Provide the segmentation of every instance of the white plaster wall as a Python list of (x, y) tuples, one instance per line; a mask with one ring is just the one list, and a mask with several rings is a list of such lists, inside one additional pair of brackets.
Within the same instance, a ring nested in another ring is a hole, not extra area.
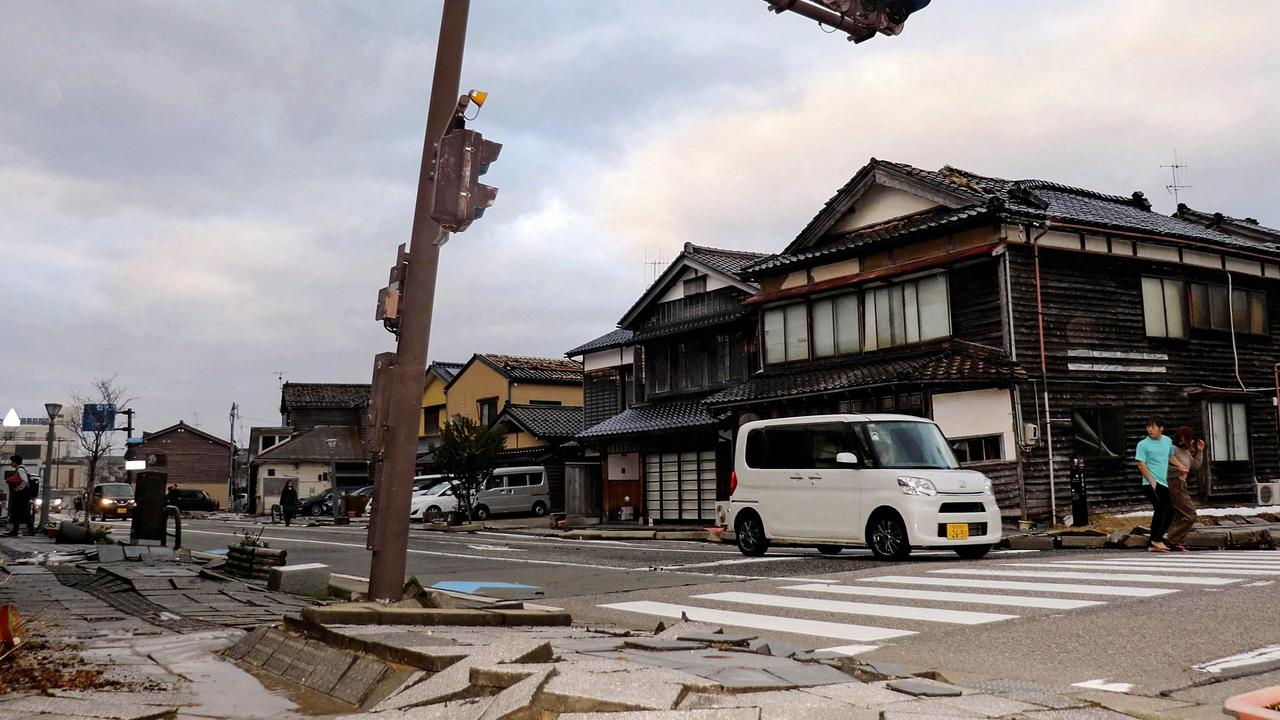
[(846, 232), (857, 228), (864, 227), (907, 215), (938, 207), (936, 203), (900, 190), (883, 186), (872, 186), (854, 204), (853, 211), (847, 214), (834, 225), (832, 232)]
[(952, 393), (936, 393), (932, 395), (933, 419), (949, 439), (972, 437), (999, 434), (1003, 436), (1002, 447), (1003, 459), (1013, 459), (1015, 450), (1014, 418), (1010, 393), (1008, 389), (985, 389)]
[(591, 353), (584, 355), (584, 371), (589, 371), (620, 366), (629, 365), (633, 362), (633, 347), (615, 348)]
[[(692, 269), (686, 269), (659, 300), (659, 302), (667, 302), (684, 298), (683, 280), (693, 278), (702, 275), (699, 271)], [(710, 291), (729, 286), (729, 283), (714, 275), (707, 275), (706, 291)]]

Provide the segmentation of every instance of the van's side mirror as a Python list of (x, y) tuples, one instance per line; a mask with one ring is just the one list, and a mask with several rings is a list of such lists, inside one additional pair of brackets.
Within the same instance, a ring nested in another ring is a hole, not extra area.
[(849, 452), (841, 452), (836, 455), (835, 460), (837, 464), (844, 465), (858, 465), (858, 459), (855, 453)]

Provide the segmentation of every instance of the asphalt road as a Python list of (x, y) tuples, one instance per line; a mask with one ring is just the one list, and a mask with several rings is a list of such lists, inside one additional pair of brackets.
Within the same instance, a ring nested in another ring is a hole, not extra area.
[[(903, 563), (878, 563), (866, 551), (848, 550), (832, 558), (807, 549), (775, 549), (763, 558), (743, 558), (734, 547), (692, 542), (570, 540), (505, 531), (453, 534), (412, 530), (406, 570), (428, 586), (440, 583), (511, 583), (529, 587), (479, 588), (476, 592), (570, 610), (578, 623), (647, 629), (687, 616), (803, 648), (834, 648), (866, 659), (939, 670), (952, 680), (1006, 678), (1062, 685), (1091, 682), (1204, 702), (1280, 679), (1280, 625), (1275, 619), (1280, 587), (1280, 552), (1199, 553), (1158, 556), (1139, 551), (995, 552), (982, 561), (964, 561), (946, 552), (918, 553)], [(369, 574), (364, 527), (281, 527), (208, 520), (184, 522), (184, 545), (196, 550), (221, 550), (249, 526), (276, 548), (288, 549), (291, 563), (324, 562), (336, 573), (362, 578)], [(1198, 688), (1187, 686), (1223, 676), (1197, 667), (1260, 650), (1259, 658), (1227, 662), (1225, 672), (1253, 673), (1241, 679)]]

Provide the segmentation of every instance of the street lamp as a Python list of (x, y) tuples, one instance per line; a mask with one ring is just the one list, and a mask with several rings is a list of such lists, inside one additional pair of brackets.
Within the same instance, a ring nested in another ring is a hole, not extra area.
[(329, 471), (333, 508), (333, 517), (335, 525), (339, 523), (341, 512), (339, 497), (338, 485), (336, 477), (336, 453), (337, 437), (325, 439), (325, 443), (328, 449), (329, 461)]
[(55, 421), (62, 408), (60, 403), (45, 403), (44, 407), (49, 418), (49, 424), (46, 437), (46, 459), (44, 476), (41, 486), (41, 498), (40, 525), (42, 529), (47, 526), (49, 519), (51, 491), (51, 484), (53, 480), (53, 453), (55, 437)]

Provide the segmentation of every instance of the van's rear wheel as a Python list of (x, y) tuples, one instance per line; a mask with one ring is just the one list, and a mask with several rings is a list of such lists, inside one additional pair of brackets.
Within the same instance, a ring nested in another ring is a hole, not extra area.
[(751, 557), (763, 556), (769, 547), (769, 542), (765, 534), (762, 521), (755, 513), (748, 513), (738, 519), (735, 530), (738, 548), (743, 555)]
[(968, 560), (977, 560), (982, 558), (988, 554), (992, 546), (987, 543), (982, 545), (973, 545), (958, 547), (954, 549), (956, 553), (960, 558)]
[(896, 512), (887, 511), (876, 514), (869, 523), (867, 535), (870, 548), (876, 558), (881, 560), (898, 561), (904, 560), (909, 556), (911, 549), (905, 525)]
[(482, 521), (487, 520), (490, 516), (490, 509), (485, 505), (480, 505), (475, 508), (474, 513), (475, 519)]
[(540, 501), (533, 504), (532, 511), (535, 516), (541, 517), (546, 515), (548, 510), (547, 505)]
[(843, 547), (838, 545), (819, 545), (817, 548), (820, 553), (831, 556), (838, 555), (843, 549)]

